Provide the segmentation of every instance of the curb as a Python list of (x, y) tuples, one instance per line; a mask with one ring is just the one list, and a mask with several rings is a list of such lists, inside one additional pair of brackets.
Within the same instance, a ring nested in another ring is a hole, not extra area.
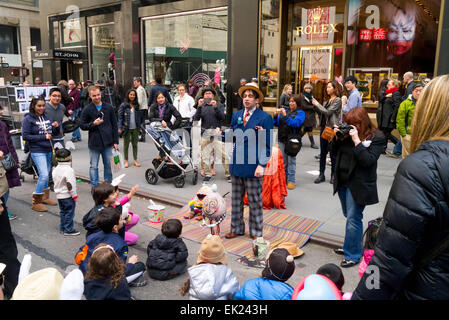
[[(315, 244), (331, 248), (342, 247), (344, 242), (344, 238), (340, 236), (335, 235), (323, 232), (317, 231), (310, 237), (309, 241)], [(182, 208), (186, 203), (186, 201), (180, 200), (175, 200), (166, 196), (160, 194), (144, 191), (139, 190), (135, 195), (143, 198), (155, 200), (164, 204), (172, 206)], [(132, 187), (122, 184), (118, 187), (120, 191), (126, 193), (130, 192), (131, 188)], [(89, 183), (90, 181), (89, 177), (78, 175), (77, 174), (76, 178)]]

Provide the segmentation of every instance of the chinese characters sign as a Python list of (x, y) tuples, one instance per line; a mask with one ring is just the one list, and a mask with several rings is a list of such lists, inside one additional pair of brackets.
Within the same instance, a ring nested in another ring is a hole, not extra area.
[(378, 41), (387, 40), (387, 31), (383, 28), (377, 28), (375, 29), (361, 29), (359, 35), (359, 40), (362, 41)]
[(303, 78), (312, 79), (330, 79), (331, 67), (332, 47), (326, 47), (310, 48), (301, 48), (302, 66), (303, 74)]

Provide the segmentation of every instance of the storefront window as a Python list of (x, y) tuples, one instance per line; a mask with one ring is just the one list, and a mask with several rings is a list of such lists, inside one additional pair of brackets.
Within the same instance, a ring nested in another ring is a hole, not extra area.
[(279, 60), (279, 46), (280, 28), (279, 24), (280, 12), (280, 0), (261, 0), (261, 15), (260, 38), (260, 67), (259, 82), (260, 88), (267, 98), (277, 98), (277, 94), (279, 74), (278, 66)]
[(350, 0), (348, 16), (347, 59), (348, 74), (352, 74), (358, 76), (364, 88), (364, 100), (377, 100), (379, 83), (384, 78), (396, 78), (402, 81), (402, 75), (408, 71), (412, 71), (418, 79), (432, 76), (434, 70), (439, 18), (441, 1), (437, 0), (420, 1), (404, 0)]
[(54, 39), (53, 37), (54, 43), (53, 41), (54, 47), (55, 49), (59, 49), (60, 47), (59, 27), (59, 21), (53, 21), (53, 29)]
[(85, 27), (85, 18), (77, 18), (75, 19), (61, 21), (62, 45), (63, 48), (67, 48), (81, 46), (86, 46)]
[(226, 8), (214, 11), (207, 11), (171, 17), (151, 17), (144, 21), (145, 35), (145, 73), (147, 82), (160, 77), (163, 84), (170, 87), (172, 94), (176, 94), (176, 86), (180, 83), (184, 83), (193, 78), (197, 84), (202, 84), (206, 79), (210, 79), (218, 84), (223, 88), (224, 73), (226, 68), (227, 40), (228, 21)]

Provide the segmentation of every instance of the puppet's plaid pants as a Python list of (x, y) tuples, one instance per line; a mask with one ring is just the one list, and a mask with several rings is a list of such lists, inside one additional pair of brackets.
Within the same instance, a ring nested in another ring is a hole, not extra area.
[(243, 210), (244, 206), (243, 201), (246, 192), (248, 196), (249, 206), (249, 227), (250, 235), (259, 237), (262, 236), (263, 224), (262, 185), (262, 178), (247, 178), (232, 176), (232, 209), (231, 228), (231, 232), (237, 234), (245, 234), (245, 225), (243, 215)]

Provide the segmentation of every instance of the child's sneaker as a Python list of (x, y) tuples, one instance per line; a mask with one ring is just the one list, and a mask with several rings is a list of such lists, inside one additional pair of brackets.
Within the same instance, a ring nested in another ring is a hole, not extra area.
[(142, 287), (147, 285), (148, 284), (148, 280), (145, 275), (145, 273), (139, 277), (131, 282), (129, 284), (130, 287)]
[(9, 220), (13, 220), (17, 219), (17, 215), (13, 214), (9, 212), (8, 213)]
[(64, 232), (64, 236), (76, 236), (80, 235), (80, 232), (74, 229), (73, 231), (69, 232)]

